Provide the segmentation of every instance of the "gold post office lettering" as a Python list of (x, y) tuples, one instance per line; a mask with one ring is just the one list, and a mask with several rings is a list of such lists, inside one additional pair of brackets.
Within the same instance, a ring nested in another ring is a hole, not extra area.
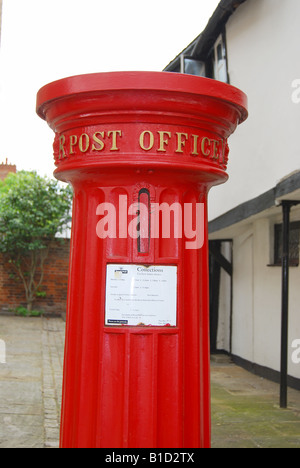
[(94, 155), (102, 153), (109, 154), (119, 153), (123, 151), (128, 154), (151, 154), (171, 156), (188, 156), (194, 158), (199, 157), (207, 159), (226, 167), (228, 160), (228, 156), (229, 150), (227, 140), (212, 138), (207, 136), (185, 131), (155, 130), (144, 129), (139, 132), (128, 132), (119, 129), (115, 130), (110, 130), (100, 129), (95, 131), (89, 132), (85, 128), (85, 132), (78, 134), (56, 134), (54, 145), (54, 154), (57, 164), (69, 158), (86, 155)]

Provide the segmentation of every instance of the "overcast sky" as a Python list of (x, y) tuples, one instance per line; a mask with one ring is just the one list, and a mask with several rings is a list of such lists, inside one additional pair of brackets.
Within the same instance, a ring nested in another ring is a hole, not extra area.
[(38, 89), (49, 82), (68, 76), (87, 73), (130, 70), (160, 71), (204, 29), (220, 0), (3, 0), (2, 32), (0, 56), (0, 163), (6, 160), (17, 165), (18, 169), (36, 170), (42, 175), (52, 175), (54, 169), (52, 147), (54, 135), (52, 131), (35, 113), (35, 102)]

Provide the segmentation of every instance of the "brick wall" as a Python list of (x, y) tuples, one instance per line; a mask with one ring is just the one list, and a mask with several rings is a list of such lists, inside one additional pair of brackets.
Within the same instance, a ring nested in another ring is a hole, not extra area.
[(0, 180), (4, 181), (3, 180), (8, 176), (8, 174), (12, 173), (16, 173), (16, 166), (14, 165), (8, 164), (7, 162), (5, 163), (0, 164)]
[[(46, 297), (37, 298), (33, 306), (34, 309), (43, 310), (46, 314), (57, 315), (64, 315), (66, 311), (68, 276), (70, 242), (69, 238), (62, 240), (57, 240), (52, 243), (50, 247), (49, 255), (45, 263), (45, 272), (44, 281), (40, 291), (46, 292)], [(11, 266), (6, 262), (0, 253), (0, 310), (7, 311), (26, 304), (25, 295), (22, 281), (17, 277), (15, 272)]]

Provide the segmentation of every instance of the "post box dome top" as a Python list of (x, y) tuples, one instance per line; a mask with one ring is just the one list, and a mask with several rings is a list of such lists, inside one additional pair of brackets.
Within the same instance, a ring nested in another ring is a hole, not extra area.
[(74, 76), (55, 81), (45, 86), (39, 90), (37, 97), (37, 104), (36, 109), (38, 114), (41, 118), (46, 119), (46, 109), (51, 102), (76, 95), (98, 92), (129, 91), (129, 90), (171, 92), (190, 94), (209, 97), (226, 101), (239, 108), (240, 112), (240, 123), (247, 119), (247, 96), (241, 91), (233, 86), (210, 79), (189, 75), (175, 73), (161, 72), (111, 72), (109, 73), (99, 73)]

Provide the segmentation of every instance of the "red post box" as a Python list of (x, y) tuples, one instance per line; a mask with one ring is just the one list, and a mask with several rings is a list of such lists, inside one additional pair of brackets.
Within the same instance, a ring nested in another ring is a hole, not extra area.
[(77, 76), (50, 83), (39, 91), (37, 99), (37, 112), (55, 132), (54, 151), (57, 178), (72, 184), (74, 191), (73, 219), (67, 316), (61, 430), (61, 447), (150, 448), (185, 448), (210, 447), (210, 375), (208, 275), (207, 195), (210, 188), (225, 181), (229, 150), (227, 139), (247, 116), (246, 96), (239, 90), (226, 84), (193, 76), (151, 72), (119, 72)]

